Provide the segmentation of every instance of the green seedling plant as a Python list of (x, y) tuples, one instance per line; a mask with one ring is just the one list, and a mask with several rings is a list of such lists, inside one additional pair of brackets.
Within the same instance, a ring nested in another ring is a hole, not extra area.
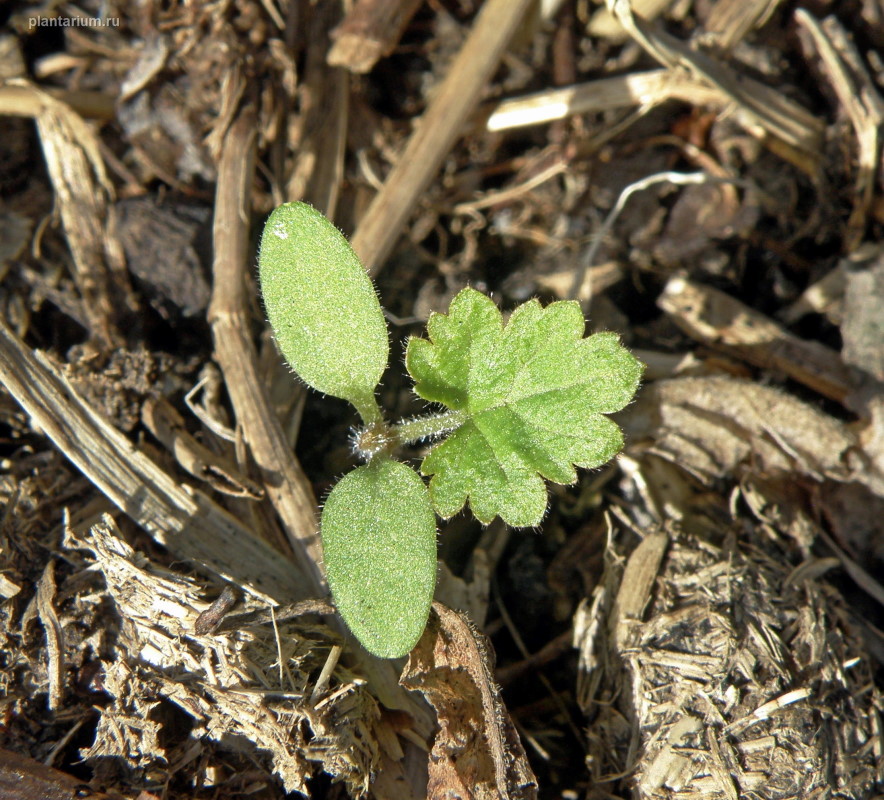
[[(426, 625), (436, 581), (436, 514), (447, 519), (468, 505), (477, 519), (488, 524), (497, 516), (513, 527), (539, 525), (548, 505), (546, 480), (568, 485), (578, 480), (575, 467), (592, 468), (604, 464), (623, 448), (622, 432), (606, 415), (622, 409), (635, 395), (643, 367), (612, 332), (585, 336), (585, 320), (577, 301), (559, 301), (545, 306), (533, 299), (516, 308), (506, 322), (490, 297), (468, 287), (453, 299), (447, 314), (432, 314), (427, 324), (427, 338), (410, 337), (404, 361), (417, 395), (443, 410), (391, 425), (384, 417), (374, 394), (390, 357), (386, 321), (371, 280), (343, 235), (320, 213), (305, 203), (288, 203), (276, 209), (265, 224), (260, 247), (259, 274), (265, 308), (279, 348), (293, 370), (313, 389), (351, 402), (363, 422), (354, 435), (355, 450), (364, 462), (337, 482), (324, 504), (320, 524), (327, 577), (337, 608), (353, 634), (371, 653), (387, 659), (408, 654)], [(396, 457), (405, 447), (420, 442), (434, 443), (420, 466), (420, 473)]]

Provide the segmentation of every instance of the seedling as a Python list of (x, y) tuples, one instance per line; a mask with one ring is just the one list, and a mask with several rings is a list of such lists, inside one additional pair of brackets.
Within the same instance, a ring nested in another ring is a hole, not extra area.
[[(577, 301), (555, 302), (543, 308), (536, 299), (519, 306), (505, 323), (492, 299), (468, 287), (455, 296), (447, 314), (432, 314), (427, 325), (428, 338), (409, 338), (405, 362), (419, 396), (445, 410), (395, 424), (387, 423), (374, 394), (390, 355), (386, 323), (373, 284), (342, 234), (314, 208), (299, 202), (277, 207), (264, 226), (259, 259), (260, 279), (266, 310), (280, 350), (296, 373), (313, 389), (350, 401), (364, 424), (355, 434), (356, 451), (366, 463), (346, 475), (330, 492), (322, 512), (321, 529), (326, 572), (337, 607), (353, 634), (372, 654), (388, 658), (403, 656), (414, 646), (426, 624), (436, 581), (436, 513), (447, 519), (468, 505), (480, 522), (489, 523), (497, 516), (514, 527), (539, 525), (548, 505), (545, 479), (565, 485), (577, 481), (575, 467), (596, 468), (620, 452), (623, 442), (621, 430), (605, 415), (622, 409), (636, 393), (643, 367), (612, 332), (584, 337), (585, 321)], [(435, 442), (419, 469), (430, 481), (396, 458), (402, 448), (420, 441)]]

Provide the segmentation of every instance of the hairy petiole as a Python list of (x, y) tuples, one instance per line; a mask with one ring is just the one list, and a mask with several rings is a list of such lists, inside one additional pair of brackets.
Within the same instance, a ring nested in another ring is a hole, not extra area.
[(467, 413), (460, 411), (450, 410), (440, 413), (420, 416), (391, 425), (383, 421), (374, 422), (354, 432), (353, 441), (353, 451), (360, 458), (367, 462), (379, 455), (392, 457), (399, 448), (425, 441), (430, 441), (456, 430), (467, 418)]

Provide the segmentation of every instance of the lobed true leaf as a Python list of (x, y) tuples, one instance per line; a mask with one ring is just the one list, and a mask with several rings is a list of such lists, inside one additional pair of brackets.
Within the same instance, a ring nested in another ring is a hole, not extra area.
[(506, 325), (492, 299), (467, 287), (452, 302), (448, 315), (433, 314), (427, 324), (429, 339), (412, 338), (407, 345), (406, 364), (419, 396), (465, 413), (465, 422), (445, 440), (435, 446), (423, 461), (422, 472), (432, 476), (430, 491), (434, 506), (443, 517), (454, 515), (468, 502), (478, 520), (488, 523), (497, 515), (513, 526), (538, 525), (546, 510), (547, 496), (544, 478), (566, 485), (576, 480), (575, 467), (595, 467), (607, 462), (623, 447), (622, 431), (604, 415), (620, 410), (633, 398), (644, 366), (610, 333), (599, 333), (584, 339), (585, 323), (579, 303), (572, 301), (556, 302), (544, 307), (535, 299), (515, 309)]

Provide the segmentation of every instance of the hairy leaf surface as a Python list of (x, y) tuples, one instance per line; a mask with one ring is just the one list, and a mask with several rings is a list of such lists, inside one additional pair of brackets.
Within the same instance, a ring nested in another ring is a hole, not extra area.
[(409, 652), (423, 632), (428, 616), (436, 581), (436, 537), (435, 518), (427, 489), (421, 477), (409, 466), (386, 458), (377, 458), (346, 475), (332, 490), (323, 509), (321, 527), (325, 566), (332, 593), (342, 617), (359, 641), (373, 654), (386, 658), (399, 657)]
[(566, 485), (576, 480), (575, 466), (596, 468), (617, 454), (623, 445), (621, 429), (604, 415), (622, 409), (635, 395), (643, 367), (620, 343), (615, 333), (599, 333), (584, 339), (585, 321), (577, 301), (555, 302), (544, 308), (534, 299), (515, 309), (506, 325), (493, 300), (467, 287), (453, 301), (447, 315), (433, 314), (427, 324), (429, 340), (412, 338), (407, 345), (406, 363), (420, 397), (467, 413), (467, 421), (429, 453), (422, 463), (423, 474), (432, 475), (430, 493), (437, 511), (445, 518), (458, 512), (468, 500), (475, 516), (486, 524), (498, 515), (511, 526), (528, 526), (540, 523), (548, 503), (544, 478)]
[(389, 353), (386, 323), (373, 285), (355, 253), (339, 230), (318, 211), (305, 203), (288, 203), (277, 208), (267, 220), (262, 237), (259, 258), (259, 275), (266, 311), (281, 352), (298, 375), (314, 389), (350, 401), (367, 422), (376, 421), (378, 415), (374, 391), (386, 366)]

